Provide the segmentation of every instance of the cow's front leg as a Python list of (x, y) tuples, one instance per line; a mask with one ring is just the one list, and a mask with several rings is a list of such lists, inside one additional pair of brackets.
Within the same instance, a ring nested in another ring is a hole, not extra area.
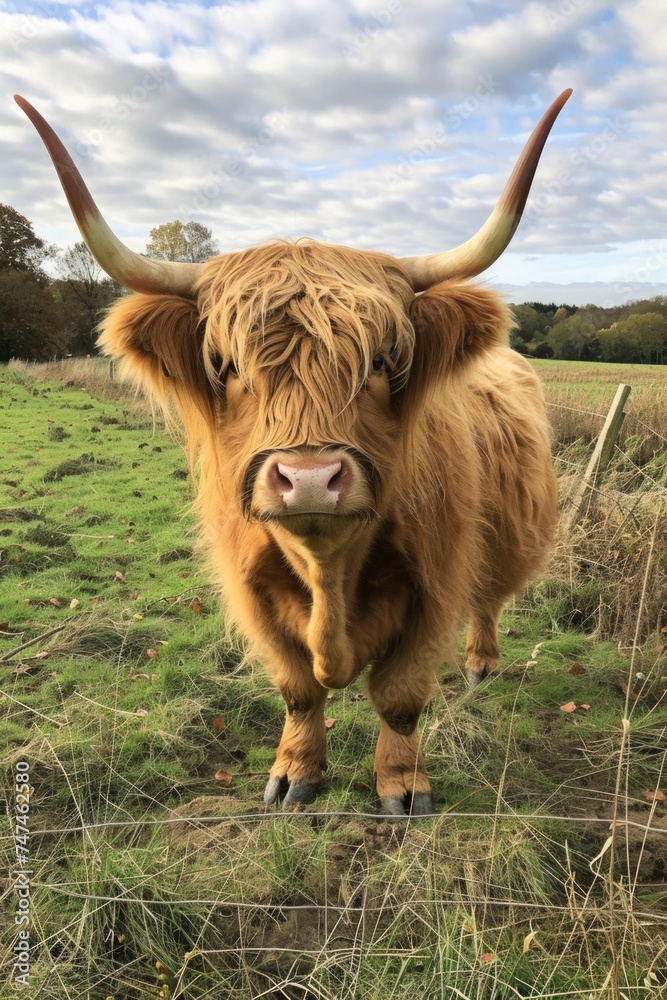
[(473, 687), (497, 670), (500, 660), (500, 651), (498, 637), (498, 622), (502, 608), (502, 602), (498, 600), (490, 600), (473, 610), (467, 632), (466, 649), (466, 669), (469, 686)]
[(305, 670), (294, 671), (291, 677), (283, 676), (278, 684), (286, 706), (286, 719), (275, 762), (270, 772), (264, 795), (264, 802), (267, 807), (282, 802), (283, 807), (309, 803), (314, 799), (326, 765), (326, 731), (324, 725), (324, 708), (327, 692), (312, 676), (312, 670), (308, 664)]
[(430, 784), (426, 774), (417, 726), (420, 715), (431, 695), (435, 684), (435, 674), (432, 666), (409, 664), (390, 661), (386, 664), (373, 666), (370, 674), (369, 691), (374, 706), (380, 717), (381, 725), (375, 756), (375, 769), (378, 794), (385, 812), (392, 815), (424, 815), (432, 812)]

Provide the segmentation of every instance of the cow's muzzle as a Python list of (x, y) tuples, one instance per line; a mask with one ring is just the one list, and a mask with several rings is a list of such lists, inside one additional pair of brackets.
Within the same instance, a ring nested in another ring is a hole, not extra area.
[(348, 448), (336, 446), (321, 448), (308, 447), (275, 452), (260, 456), (250, 471), (245, 491), (248, 511), (253, 518), (263, 521), (279, 520), (287, 527), (292, 526), (302, 533), (299, 527), (304, 518), (316, 517), (320, 529), (327, 517), (371, 518), (375, 510), (375, 493), (372, 475), (364, 458)]

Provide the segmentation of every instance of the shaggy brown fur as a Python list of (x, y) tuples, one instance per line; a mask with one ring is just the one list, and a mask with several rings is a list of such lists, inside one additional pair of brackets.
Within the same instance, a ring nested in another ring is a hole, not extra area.
[[(345, 686), (370, 663), (369, 692), (382, 721), (375, 762), (378, 791), (386, 806), (396, 811), (414, 795), (427, 802), (428, 784), (415, 727), (432, 692), (437, 668), (453, 652), (460, 625), (469, 620), (466, 667), (473, 683), (498, 665), (497, 621), (504, 600), (540, 567), (549, 548), (555, 521), (555, 480), (550, 461), (549, 433), (539, 386), (530, 365), (507, 347), (509, 312), (492, 292), (471, 284), (445, 282), (415, 297), (397, 260), (386, 256), (303, 241), (273, 243), (208, 261), (194, 302), (168, 296), (132, 295), (119, 301), (108, 314), (99, 343), (107, 353), (125, 358), (125, 370), (168, 410), (174, 405), (185, 426), (206, 547), (233, 622), (246, 635), (285, 698), (287, 719), (271, 777), (298, 790), (287, 801), (305, 800), (320, 779), (326, 756), (323, 711), (327, 686)], [(317, 536), (299, 537), (277, 521), (262, 523), (248, 515), (247, 491), (254, 460), (270, 451), (344, 445), (363, 457), (372, 471), (375, 507), (366, 519), (345, 520)], [(382, 353), (385, 369), (374, 372), (371, 360)]]

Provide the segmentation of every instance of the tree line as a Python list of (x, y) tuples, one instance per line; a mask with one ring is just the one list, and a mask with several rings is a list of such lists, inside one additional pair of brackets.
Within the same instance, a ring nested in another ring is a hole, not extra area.
[(594, 361), (651, 364), (667, 364), (667, 296), (659, 296), (649, 299), (607, 308), (591, 305), (579, 307), (534, 302), (512, 306), (517, 325), (511, 334), (511, 346), (518, 351), (532, 357), (566, 360)]
[[(81, 241), (63, 251), (48, 244), (36, 234), (30, 221), (11, 206), (0, 205), (0, 363), (15, 358), (41, 360), (68, 355), (95, 354), (96, 328), (105, 310), (124, 291), (119, 284), (107, 277)], [(219, 251), (210, 229), (198, 223), (173, 221), (152, 229), (144, 255), (157, 259), (195, 262), (204, 260)]]
[[(56, 356), (94, 354), (97, 326), (102, 313), (124, 289), (104, 274), (81, 241), (63, 251), (52, 247), (35, 234), (31, 223), (14, 208), (0, 204), (0, 362), (16, 357), (41, 360)], [(528, 356), (555, 359), (667, 364), (667, 297), (661, 296), (607, 309), (593, 305), (580, 307), (533, 302), (512, 306), (517, 326), (511, 332), (511, 347)], [(199, 223), (175, 220), (152, 229), (144, 254), (157, 260), (200, 262), (217, 253), (219, 245), (208, 228)]]

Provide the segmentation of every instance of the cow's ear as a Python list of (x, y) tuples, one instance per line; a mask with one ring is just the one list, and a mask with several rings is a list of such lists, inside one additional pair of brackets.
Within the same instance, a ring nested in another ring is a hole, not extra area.
[(133, 294), (118, 300), (110, 309), (101, 325), (98, 345), (103, 352), (116, 358), (121, 358), (123, 374), (146, 389), (162, 403), (166, 402), (171, 390), (177, 393), (199, 391), (208, 392), (201, 352), (203, 336), (196, 302), (178, 296)]
[(508, 343), (508, 331), (512, 325), (510, 311), (496, 293), (478, 286), (444, 281), (414, 298), (410, 313), (415, 332), (415, 347), (406, 389), (409, 405), (421, 407), (445, 380), (463, 371), (466, 366), (492, 348)]

